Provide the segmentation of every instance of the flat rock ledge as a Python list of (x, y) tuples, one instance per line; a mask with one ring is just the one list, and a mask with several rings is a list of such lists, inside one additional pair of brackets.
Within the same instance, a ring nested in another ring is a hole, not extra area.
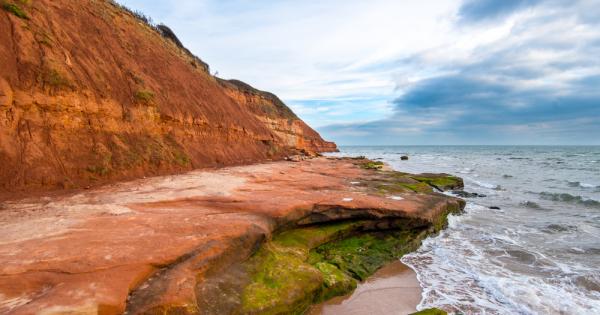
[(462, 211), (465, 201), (436, 192), (462, 188), (462, 179), (444, 174), (409, 174), (391, 171), (379, 162), (362, 159), (318, 158), (297, 162), (277, 162), (207, 171), (195, 171), (182, 175), (151, 178), (112, 185), (70, 195), (0, 202), (0, 314), (272, 314), (303, 313), (314, 303), (352, 291), (356, 285), (390, 260), (417, 248), (425, 237), (444, 228), (448, 214)]

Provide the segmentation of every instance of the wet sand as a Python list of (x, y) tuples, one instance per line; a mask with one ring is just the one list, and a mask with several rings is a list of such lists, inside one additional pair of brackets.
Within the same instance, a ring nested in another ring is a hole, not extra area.
[(338, 297), (321, 304), (313, 306), (309, 314), (312, 315), (378, 315), (385, 314), (404, 315), (416, 312), (416, 307), (421, 299), (421, 288), (417, 279), (414, 271), (399, 261), (397, 261), (381, 269), (366, 281), (360, 284), (354, 292), (350, 295), (342, 297)]

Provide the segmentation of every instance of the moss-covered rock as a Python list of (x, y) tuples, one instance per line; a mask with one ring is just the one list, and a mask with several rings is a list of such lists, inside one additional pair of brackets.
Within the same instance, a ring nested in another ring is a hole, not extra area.
[(258, 251), (247, 263), (250, 282), (243, 290), (240, 312), (244, 314), (300, 314), (306, 311), (312, 303), (317, 303), (352, 292), (356, 287), (358, 281), (363, 281), (386, 264), (417, 248), (425, 237), (434, 231), (432, 227), (406, 222), (402, 228), (391, 230), (372, 230), (374, 221), (355, 221), (312, 226), (294, 229), (281, 233), (265, 244)]
[(314, 302), (318, 302), (325, 301), (334, 297), (343, 295), (353, 291), (357, 286), (357, 281), (349, 275), (338, 268), (336, 266), (326, 262), (318, 262), (314, 265), (323, 275), (323, 280), (322, 289), (319, 296), (317, 296)]
[(394, 182), (392, 183), (388, 183), (382, 184), (377, 186), (378, 191), (385, 194), (398, 193), (412, 192), (425, 193), (432, 192), (432, 188), (428, 184), (420, 182), (408, 183), (410, 182)]
[(369, 161), (362, 163), (361, 166), (363, 169), (367, 169), (378, 170), (382, 169), (384, 165), (384, 163), (380, 161)]
[(315, 251), (323, 257), (323, 260), (337, 267), (342, 271), (353, 276), (355, 278), (362, 281), (364, 280), (386, 264), (417, 248), (425, 234), (422, 230), (401, 230), (397, 231), (374, 232), (361, 234), (340, 240), (327, 243), (316, 248)]
[(444, 229), (448, 224), (448, 216), (451, 214), (460, 214), (463, 210), (466, 203), (462, 198), (458, 203), (449, 203), (446, 210), (443, 213), (433, 220), (432, 228), (434, 233), (437, 233)]
[(413, 179), (410, 174), (393, 171), (379, 171), (377, 177), (371, 180), (363, 181), (368, 190), (383, 195), (402, 193), (410, 193), (414, 192), (421, 193), (429, 193), (433, 191), (432, 187), (429, 184)]
[(430, 308), (432, 309), (428, 309), (417, 312), (410, 314), (411, 315), (447, 315), (447, 312), (444, 311), (436, 308)]
[(273, 239), (273, 243), (277, 244), (282, 247), (295, 248), (300, 251), (306, 250), (305, 255), (308, 255), (309, 250), (331, 240), (341, 238), (364, 225), (365, 221), (344, 221), (336, 223), (304, 227), (282, 232)]
[(311, 255), (311, 249), (329, 241), (345, 237), (361, 227), (364, 222), (345, 222), (294, 229), (279, 234), (261, 248), (248, 262), (248, 271), (251, 275), (251, 283), (244, 288), (242, 296), (242, 314), (301, 314), (315, 301), (325, 300), (338, 295), (342, 295), (353, 290), (356, 286), (355, 280), (332, 265), (325, 263), (319, 255)]
[(288, 251), (284, 248), (279, 248), (271, 243), (263, 247), (252, 259), (252, 272), (251, 283), (244, 289), (242, 297), (242, 313), (247, 314), (300, 314), (312, 304), (315, 294), (321, 287), (324, 281), (322, 273), (315, 267), (309, 264), (293, 251)]
[[(312, 226), (294, 229), (281, 233), (265, 244), (258, 251), (247, 263), (247, 271), (250, 275), (250, 282), (242, 291), (241, 314), (301, 314), (312, 304), (352, 292), (356, 287), (358, 281), (362, 281), (386, 264), (404, 254), (417, 248), (421, 241), (427, 234), (425, 227), (402, 230), (374, 231), (365, 231), (375, 225), (370, 221), (354, 221)], [(408, 222), (406, 227), (413, 226)]]
[(441, 191), (444, 191), (464, 188), (464, 184), (462, 179), (458, 177), (446, 174), (418, 174), (410, 177), (416, 180), (427, 184)]

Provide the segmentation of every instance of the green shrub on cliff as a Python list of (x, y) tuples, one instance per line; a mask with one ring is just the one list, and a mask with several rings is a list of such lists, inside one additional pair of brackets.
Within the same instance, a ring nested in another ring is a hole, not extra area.
[(50, 87), (58, 89), (71, 87), (71, 83), (70, 82), (66, 77), (56, 70), (54, 69), (47, 69), (45, 73), (44, 72), (44, 77), (43, 79), (45, 84)]
[(16, 4), (8, 2), (3, 2), (2, 4), (2, 8), (20, 18), (25, 19), (29, 19), (29, 17), (22, 8), (21, 8)]
[(143, 103), (149, 103), (153, 100), (155, 96), (153, 92), (146, 90), (139, 90), (141, 91), (137, 91), (134, 96), (137, 101)]

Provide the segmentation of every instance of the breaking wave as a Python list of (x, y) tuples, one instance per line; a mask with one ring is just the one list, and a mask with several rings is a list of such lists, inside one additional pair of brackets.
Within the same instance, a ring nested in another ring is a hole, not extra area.
[(562, 202), (580, 205), (586, 206), (587, 207), (600, 208), (600, 201), (583, 197), (584, 196), (577, 196), (567, 193), (557, 193), (541, 192), (539, 194), (542, 199), (558, 202)]
[(600, 185), (596, 185), (577, 181), (573, 182), (569, 181), (568, 184), (569, 187), (573, 187), (588, 188), (600, 188)]

